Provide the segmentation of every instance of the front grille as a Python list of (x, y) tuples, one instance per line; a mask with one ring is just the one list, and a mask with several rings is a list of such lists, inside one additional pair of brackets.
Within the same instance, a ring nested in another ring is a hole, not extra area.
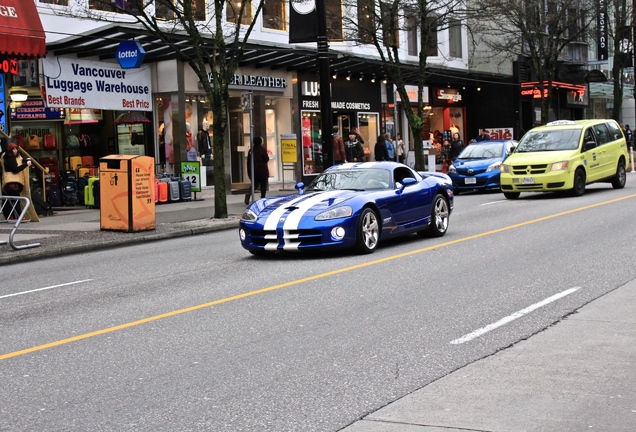
[(537, 175), (546, 173), (548, 165), (546, 163), (541, 165), (515, 165), (511, 167), (513, 175)]
[(480, 174), (486, 172), (486, 168), (482, 169), (474, 170), (469, 173), (467, 169), (457, 169), (457, 173), (466, 176), (472, 176)]
[(318, 230), (305, 229), (303, 230), (294, 230), (284, 231), (283, 237), (286, 243), (299, 243), (302, 245), (313, 245), (322, 243), (322, 233)]
[(257, 230), (251, 231), (251, 240), (254, 245), (262, 246), (283, 245), (287, 246), (296, 245), (316, 245), (322, 243), (322, 234), (319, 230), (307, 229), (305, 230)]

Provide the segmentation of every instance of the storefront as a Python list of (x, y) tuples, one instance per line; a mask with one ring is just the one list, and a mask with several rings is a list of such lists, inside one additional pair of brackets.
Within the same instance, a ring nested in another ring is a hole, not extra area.
[[(293, 172), (282, 172), (280, 135), (292, 133), (291, 121), (292, 75), (284, 71), (262, 69), (242, 68), (236, 71), (230, 85), (228, 105), (229, 109), (229, 121), (226, 137), (226, 167), (232, 167), (227, 172), (235, 189), (250, 181), (247, 175), (247, 155), (249, 151), (252, 126), (254, 136), (261, 136), (270, 158), (269, 167), (270, 181), (293, 180)], [(179, 95), (175, 93), (163, 93), (164, 88), (175, 87), (176, 81), (165, 70), (164, 65), (158, 64), (158, 83), (159, 93), (154, 94), (158, 142), (157, 151), (167, 171), (173, 171), (174, 152), (184, 152), (186, 160), (195, 160), (203, 155), (205, 150), (213, 141), (213, 124), (215, 120), (207, 97), (197, 76), (191, 68), (184, 66), (183, 83), (185, 102), (185, 126), (183, 140), (172, 136), (172, 117), (178, 104)], [(251, 92), (253, 102), (251, 124), (249, 110), (244, 110), (243, 97), (247, 92)], [(208, 163), (204, 160), (208, 172), (212, 170), (212, 162)], [(207, 175), (207, 185), (211, 184), (212, 176)]]
[[(576, 120), (584, 118), (584, 111), (590, 104), (588, 84), (578, 84), (554, 81), (552, 83), (549, 121), (558, 120)], [(542, 95), (536, 80), (531, 82), (522, 82), (520, 93), (521, 103), (522, 125), (523, 130), (528, 130), (541, 124), (541, 103)], [(546, 81), (543, 97), (547, 97), (548, 91)]]
[[(368, 79), (361, 80), (357, 79), (348, 80), (342, 77), (331, 81), (331, 92), (332, 124), (338, 128), (341, 135), (346, 142), (349, 132), (354, 128), (358, 127), (358, 132), (364, 141), (363, 146), (366, 160), (373, 160), (373, 148), (381, 131), (380, 120), (380, 114), (382, 109), (381, 98), (381, 82), (373, 82)], [(303, 75), (298, 77), (301, 132), (301, 139), (302, 155), (299, 159), (302, 163), (302, 175), (309, 175), (322, 172), (324, 168), (322, 153), (321, 134), (320, 90), (316, 75)]]
[(428, 123), (428, 129), (436, 139), (441, 135), (443, 139), (450, 139), (453, 133), (459, 133), (459, 137), (465, 142), (467, 142), (466, 129), (466, 113), (465, 96), (460, 88), (448, 87), (440, 87), (432, 89), (431, 105), (427, 107), (428, 117), (428, 121), (425, 120), (425, 130)]

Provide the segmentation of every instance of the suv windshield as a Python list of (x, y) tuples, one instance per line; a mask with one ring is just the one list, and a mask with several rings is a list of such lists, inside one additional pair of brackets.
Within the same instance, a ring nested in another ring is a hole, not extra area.
[(515, 152), (530, 152), (549, 151), (574, 150), (578, 148), (580, 140), (581, 128), (575, 129), (549, 130), (535, 131), (531, 131), (524, 135), (519, 144)]

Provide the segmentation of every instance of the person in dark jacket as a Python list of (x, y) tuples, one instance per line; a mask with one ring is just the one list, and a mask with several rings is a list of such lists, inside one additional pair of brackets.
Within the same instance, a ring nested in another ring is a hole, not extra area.
[[(9, 143), (5, 152), (0, 157), (0, 161), (2, 164), (2, 195), (19, 197), (21, 192), (24, 188), (28, 179), (24, 171), (28, 167), (32, 165), (30, 159), (24, 160), (19, 153), (18, 146), (14, 143)], [(13, 203), (4, 203), (3, 212), (6, 220), (14, 220), (21, 212), (21, 206), (19, 202), (15, 205), (15, 210), (12, 214), (13, 207)]]
[(355, 131), (349, 131), (349, 140), (345, 143), (346, 159), (349, 162), (362, 162), (364, 157), (364, 151), (361, 144), (357, 138)]
[(464, 148), (464, 144), (459, 135), (460, 134), (456, 132), (455, 134), (454, 132), (450, 145), (450, 152), (449, 157), (450, 161), (452, 161), (457, 158), (463, 149)]
[[(267, 151), (262, 144), (262, 139), (259, 135), (254, 138), (254, 144), (252, 150), (248, 153), (247, 164), (248, 177), (252, 180), (255, 191), (260, 188), (261, 198), (265, 198), (268, 187), (268, 182), (269, 174), (268, 165), (269, 157)], [(245, 205), (249, 204), (252, 194), (251, 196), (251, 190), (245, 195)], [(251, 171), (252, 167), (251, 159), (253, 155), (254, 176)]]
[(376, 143), (374, 149), (375, 161), (386, 161), (390, 160), (388, 152), (384, 135), (379, 135)]
[(339, 134), (339, 128), (336, 124), (333, 127), (332, 140), (333, 138), (333, 147), (334, 163), (338, 164), (347, 163), (346, 154), (343, 138)]

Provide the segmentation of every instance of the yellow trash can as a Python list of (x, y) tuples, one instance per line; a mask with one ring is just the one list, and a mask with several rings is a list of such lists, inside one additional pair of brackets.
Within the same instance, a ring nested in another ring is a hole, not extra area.
[(133, 232), (155, 229), (156, 225), (154, 177), (154, 158), (145, 156), (129, 155), (110, 155), (100, 159), (100, 230), (107, 230)]

